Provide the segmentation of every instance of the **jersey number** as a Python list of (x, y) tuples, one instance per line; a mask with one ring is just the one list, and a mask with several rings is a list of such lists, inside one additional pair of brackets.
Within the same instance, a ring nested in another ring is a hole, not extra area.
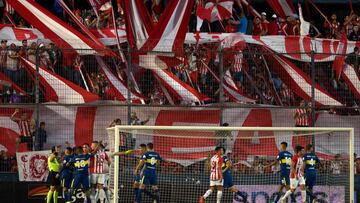
[(153, 165), (155, 165), (157, 161), (156, 160), (153, 156), (150, 160), (150, 164)]

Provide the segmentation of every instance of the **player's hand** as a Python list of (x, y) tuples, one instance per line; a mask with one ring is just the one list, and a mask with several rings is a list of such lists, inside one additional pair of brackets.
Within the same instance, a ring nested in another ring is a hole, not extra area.
[(57, 175), (55, 176), (58, 180), (60, 176), (60, 174), (57, 174)]
[(19, 111), (20, 111), (17, 107), (14, 112), (15, 113), (19, 113)]

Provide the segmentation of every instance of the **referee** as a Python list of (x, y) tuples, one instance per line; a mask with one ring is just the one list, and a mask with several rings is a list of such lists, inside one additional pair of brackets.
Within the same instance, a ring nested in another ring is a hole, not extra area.
[(48, 158), (49, 175), (50, 181), (50, 189), (47, 195), (46, 203), (51, 203), (51, 199), (53, 198), (53, 202), (56, 203), (58, 202), (58, 189), (60, 185), (59, 173), (61, 164), (58, 159), (58, 155), (59, 149), (57, 146), (53, 146), (51, 149), (52, 153), (51, 154)]

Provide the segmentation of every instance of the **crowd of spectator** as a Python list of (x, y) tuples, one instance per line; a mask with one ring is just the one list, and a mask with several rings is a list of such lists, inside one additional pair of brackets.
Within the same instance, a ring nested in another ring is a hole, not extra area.
[[(34, 102), (34, 85), (31, 78), (18, 58), (23, 57), (36, 64), (36, 50), (39, 50), (39, 60), (41, 65), (51, 71), (98, 95), (103, 99), (113, 99), (106, 94), (110, 87), (109, 82), (96, 65), (96, 61), (90, 56), (77, 56), (73, 58), (64, 58), (63, 50), (59, 49), (54, 43), (33, 42), (29, 47), (25, 39), (20, 46), (9, 44), (4, 39), (1, 43), (0, 56), (0, 67), (4, 74), (26, 91), (28, 95), (23, 95), (16, 91), (10, 86), (3, 85), (0, 91), (2, 97), (1, 101), (5, 103), (11, 103)], [(287, 81), (282, 81), (277, 73), (272, 70), (273, 64), (268, 64), (265, 51), (259, 46), (250, 45), (244, 50), (224, 54), (224, 77), (231, 77), (240, 91), (260, 104), (265, 104), (287, 106), (298, 105), (301, 101), (287, 85)], [(216, 78), (220, 73), (220, 63), (218, 54), (216, 50), (216, 45), (185, 45), (184, 54), (180, 63), (174, 61), (169, 70), (181, 80), (212, 99), (208, 102), (220, 102), (220, 86)], [(261, 12), (261, 17), (253, 17), (248, 11), (246, 7), (240, 7), (235, 0), (232, 18), (209, 23), (205, 20), (201, 28), (202, 32), (210, 31), (215, 32), (239, 32), (254, 35), (299, 35), (300, 29), (299, 19), (295, 16), (288, 16), (285, 20), (275, 15), (269, 15), (265, 12)], [(114, 5), (116, 17), (113, 19), (111, 12), (101, 9), (97, 12), (85, 1), (65, 1), (77, 18), (89, 28), (112, 28), (114, 19), (118, 27), (124, 27), (124, 14), (120, 4)], [(347, 35), (349, 40), (359, 40), (359, 26), (360, 18), (352, 11), (344, 20), (338, 19), (337, 15), (333, 14), (323, 21), (321, 26), (311, 23), (309, 35), (313, 37), (340, 39), (343, 33)], [(132, 91), (139, 92), (147, 98), (146, 103), (155, 105), (172, 104), (190, 104), (183, 101), (176, 101), (164, 86), (152, 75), (151, 71), (139, 71), (132, 74), (137, 74), (136, 82), (132, 81), (128, 84)], [(345, 81), (336, 78), (336, 74), (332, 69), (332, 63), (322, 63), (316, 70), (316, 82), (329, 91), (335, 98), (349, 106), (357, 106), (354, 97)], [(47, 2), (36, 0), (42, 5), (61, 19), (76, 28), (77, 26), (69, 16), (64, 14), (57, 0)], [(165, 0), (157, 1), (145, 0), (146, 6), (154, 21), (156, 21), (169, 1)], [(13, 11), (5, 15), (3, 11), (0, 15), (2, 23), (9, 23), (10, 19), (19, 27), (30, 27), (32, 26)], [(107, 63), (118, 77), (126, 82), (125, 65), (109, 59)], [(189, 25), (189, 31), (195, 31), (196, 25), (196, 7), (195, 5)], [(311, 67), (309, 63), (299, 63), (297, 64), (306, 74), (311, 75)], [(228, 95), (223, 95), (224, 101), (231, 101)], [(358, 69), (356, 54), (356, 65), (353, 67)], [(207, 1), (201, 1), (204, 5)]]

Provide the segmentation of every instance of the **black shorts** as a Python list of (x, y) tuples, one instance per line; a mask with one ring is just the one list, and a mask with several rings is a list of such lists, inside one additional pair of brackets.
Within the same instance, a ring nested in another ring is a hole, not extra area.
[(33, 139), (32, 141), (32, 136), (20, 136), (20, 143), (32, 143)]
[(60, 177), (56, 178), (56, 177), (59, 173), (58, 172), (50, 171), (49, 175), (50, 185), (51, 186), (60, 186)]

